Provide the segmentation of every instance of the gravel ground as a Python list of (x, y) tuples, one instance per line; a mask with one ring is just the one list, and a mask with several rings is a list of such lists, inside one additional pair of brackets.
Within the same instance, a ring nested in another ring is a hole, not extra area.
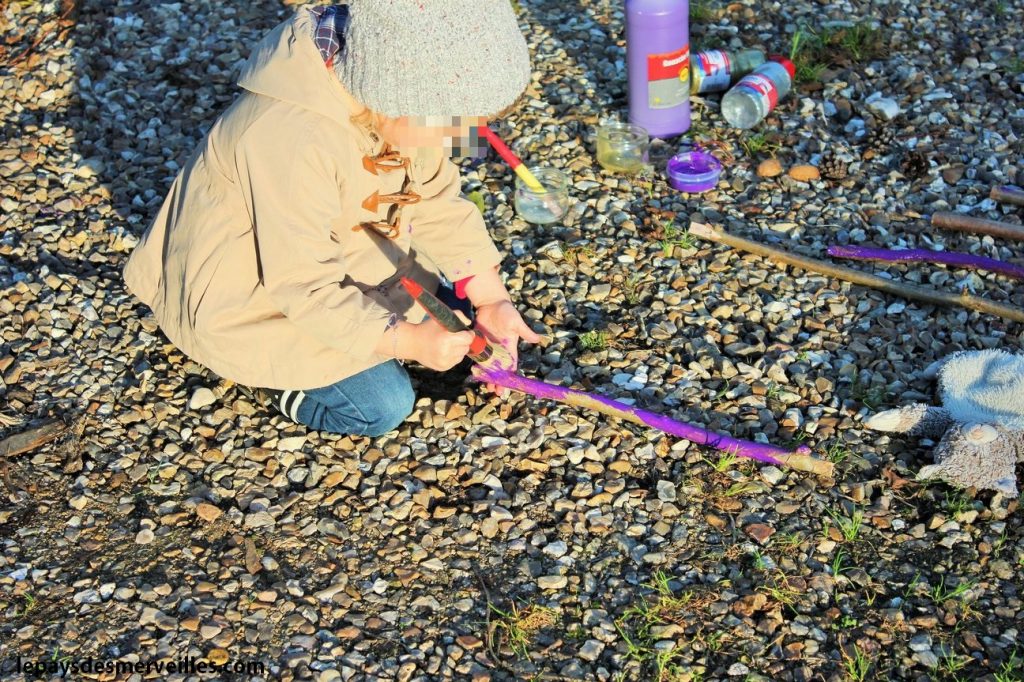
[[(120, 270), (184, 159), (234, 94), (233, 76), (254, 40), (292, 10), (277, 2), (108, 3), (4, 0), (3, 21), (0, 283), (0, 437), (57, 417), (70, 427), (62, 440), (10, 459), (0, 516), (0, 659), (168, 661), (182, 658), (261, 662), (261, 679), (708, 680), (1024, 679), (1024, 537), (1016, 500), (912, 480), (929, 458), (927, 443), (865, 431), (862, 420), (878, 410), (933, 396), (923, 368), (954, 349), (1021, 348), (1021, 326), (981, 314), (923, 306), (694, 240), (684, 230), (692, 218), (815, 257), (830, 243), (947, 247), (1010, 260), (1024, 258), (1021, 244), (931, 230), (926, 215), (947, 209), (1020, 223), (1021, 214), (986, 199), (993, 183), (1024, 183), (1024, 80), (1020, 48), (1021, 2), (714, 3), (694, 8), (693, 44), (754, 45), (785, 52), (800, 25), (836, 30), (864, 20), (882, 26), (869, 55), (834, 54), (752, 134), (724, 129), (715, 96), (694, 100), (695, 136), (730, 160), (717, 190), (698, 197), (673, 193), (657, 173), (630, 179), (602, 172), (594, 162), (593, 124), (626, 113), (621, 2), (520, 0), (522, 23), (534, 51), (536, 78), (526, 105), (498, 128), (527, 162), (564, 168), (572, 175), (574, 205), (563, 225), (533, 228), (514, 215), (510, 172), (496, 159), (465, 161), (466, 192), (479, 191), (496, 239), (508, 254), (504, 273), (527, 316), (553, 340), (522, 355), (525, 374), (596, 391), (740, 437), (806, 444), (837, 463), (835, 481), (735, 460), (636, 426), (516, 395), (503, 402), (466, 382), (417, 373), (426, 394), (399, 432), (374, 440), (308, 432), (252, 405), (243, 394), (174, 351), (120, 281)], [(1024, 290), (1010, 279), (937, 267), (860, 265), (890, 277), (1024, 306)], [(755, 169), (773, 153), (783, 167), (826, 164), (847, 161), (847, 177), (826, 181), (759, 177)], [(655, 159), (678, 146), (674, 140), (656, 146)]]

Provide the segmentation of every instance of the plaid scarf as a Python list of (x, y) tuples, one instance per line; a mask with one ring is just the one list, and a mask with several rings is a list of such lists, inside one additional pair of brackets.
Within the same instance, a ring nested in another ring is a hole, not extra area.
[(309, 10), (313, 15), (316, 21), (314, 33), (314, 41), (323, 58), (326, 66), (332, 66), (335, 55), (343, 51), (345, 46), (344, 34), (349, 21), (349, 8), (346, 4), (338, 6), (314, 7)]

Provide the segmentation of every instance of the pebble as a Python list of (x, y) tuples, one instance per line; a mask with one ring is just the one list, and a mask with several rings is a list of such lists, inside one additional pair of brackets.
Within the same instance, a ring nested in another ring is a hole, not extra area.
[(538, 586), (542, 589), (551, 590), (557, 590), (565, 588), (568, 583), (566, 576), (556, 575), (546, 575), (538, 577), (537, 582)]
[(282, 438), (278, 441), (277, 450), (284, 452), (291, 452), (299, 450), (305, 444), (307, 437), (304, 435), (300, 435)]
[(211, 522), (217, 519), (222, 513), (221, 509), (214, 505), (206, 503), (201, 503), (196, 506), (196, 514), (205, 521)]
[(885, 97), (879, 92), (875, 92), (865, 100), (865, 106), (870, 112), (885, 121), (893, 121), (900, 113), (900, 108), (898, 103), (893, 98)]
[(788, 172), (788, 175), (793, 179), (800, 182), (811, 182), (820, 178), (819, 170), (814, 166), (805, 164), (793, 166)]
[(580, 648), (578, 654), (581, 659), (590, 662), (596, 661), (603, 651), (606, 645), (602, 642), (594, 639), (588, 639)]
[(543, 549), (544, 553), (551, 557), (556, 559), (560, 558), (566, 554), (568, 550), (567, 544), (563, 541), (558, 541), (547, 544)]
[(757, 170), (757, 175), (764, 178), (771, 178), (782, 174), (783, 169), (779, 161), (774, 158), (769, 158), (759, 163)]
[(213, 392), (213, 391), (208, 388), (203, 387), (194, 391), (189, 401), (189, 409), (197, 410), (214, 404), (218, 400)]
[(674, 502), (677, 498), (677, 491), (675, 483), (671, 481), (662, 480), (657, 482), (657, 491), (658, 499), (665, 502)]
[[(28, 659), (55, 641), (77, 658), (130, 654), (149, 661), (177, 651), (218, 660), (263, 660), (274, 679), (586, 679), (646, 679), (653, 671), (625, 655), (624, 634), (649, 625), (652, 651), (668, 652), (692, 639), (692, 625), (729, 635), (722, 653), (682, 646), (670, 663), (695, 678), (802, 679), (843, 674), (840, 641), (870, 650), (878, 670), (926, 677), (954, 641), (976, 656), (969, 675), (991, 675), (1018, 643), (1021, 606), (1015, 583), (1020, 535), (1015, 503), (980, 494), (958, 515), (942, 486), (912, 481), (934, 446), (923, 438), (867, 432), (863, 420), (878, 409), (932, 399), (936, 385), (921, 370), (954, 349), (1019, 346), (1015, 324), (954, 306), (925, 310), (909, 300), (770, 262), (685, 233), (692, 220), (711, 223), (741, 237), (817, 258), (833, 243), (966, 251), (1013, 261), (1024, 258), (1017, 243), (921, 229), (936, 210), (1014, 221), (1018, 213), (987, 198), (994, 184), (1022, 184), (1019, 81), (1007, 73), (1023, 11), (1011, 2), (997, 23), (985, 6), (921, 4), (883, 18), (884, 55), (829, 67), (820, 83), (800, 83), (754, 134), (722, 128), (716, 96), (694, 107), (693, 137), (719, 141), (727, 176), (698, 200), (671, 191), (658, 170), (675, 143), (652, 141), (650, 168), (639, 176), (612, 175), (594, 166), (593, 126), (625, 108), (623, 14), (612, 0), (573, 5), (546, 0), (518, 4), (535, 74), (523, 106), (500, 122), (508, 143), (529, 163), (564, 169), (571, 178), (571, 209), (558, 224), (529, 226), (514, 212), (514, 174), (496, 157), (459, 161), (465, 191), (479, 191), (516, 307), (547, 342), (520, 348), (520, 368), (527, 377), (610, 396), (723, 434), (786, 446), (796, 437), (838, 460), (836, 482), (787, 468), (740, 460), (717, 471), (719, 452), (594, 412), (516, 393), (499, 400), (458, 375), (408, 367), (418, 398), (412, 414), (395, 432), (376, 438), (333, 435), (293, 424), (176, 350), (124, 284), (120, 272), (177, 173), (217, 114), (235, 99), (238, 72), (263, 31), (288, 15), (293, 4), (114, 2), (105, 12), (79, 12), (66, 32), (56, 25), (60, 2), (6, 3), (10, 57), (45, 36), (1, 82), (5, 127), (0, 198), (0, 439), (51, 416), (71, 421), (68, 439), (10, 458), (11, 489), (0, 506), (0, 585), (12, 595), (0, 631)], [(701, 41), (729, 41), (752, 31), (764, 46), (789, 44), (793, 26), (823, 27), (835, 11), (800, 2), (786, 7), (786, 22), (758, 22), (750, 6), (720, 6), (713, 21), (695, 23)], [(495, 650), (515, 672), (498, 670), (475, 620), (488, 592), (493, 604), (556, 620), (532, 634), (530, 660), (516, 660), (496, 638)], [(968, 282), (979, 296), (1021, 308), (1024, 298), (1001, 278), (957, 269), (859, 264), (861, 270), (950, 292)], [(949, 610), (927, 597), (941, 578), (970, 581), (974, 617), (949, 625)], [(679, 622), (646, 623), (629, 609), (658, 603), (658, 570), (672, 596), (693, 595)], [(857, 542), (824, 534), (824, 519), (864, 510)], [(848, 163), (847, 178), (815, 183), (826, 152)], [(910, 150), (925, 156), (934, 172), (916, 180), (899, 171)], [(799, 596), (791, 608), (770, 597), (782, 576)], [(895, 133), (889, 148), (868, 150), (868, 138), (881, 126)], [(868, 579), (892, 587), (872, 609), (865, 606)], [(779, 661), (744, 657), (778, 640)], [(809, 179), (758, 182), (809, 165)], [(847, 629), (833, 608), (853, 610), (859, 624)], [(743, 149), (760, 131), (768, 148)]]

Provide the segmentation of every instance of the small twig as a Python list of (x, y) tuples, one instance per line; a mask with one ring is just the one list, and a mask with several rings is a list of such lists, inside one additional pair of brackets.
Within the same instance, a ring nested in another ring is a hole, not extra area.
[(767, 258), (772, 261), (797, 267), (876, 289), (899, 296), (938, 305), (959, 306), (1024, 323), (1024, 310), (967, 294), (953, 294), (915, 285), (896, 282), (851, 268), (836, 265), (812, 258), (790, 253), (780, 249), (735, 236), (701, 223), (691, 223), (690, 232), (695, 235)]
[(14, 493), (18, 491), (18, 488), (14, 484), (10, 476), (9, 461), (6, 457), (5, 458), (0, 459), (0, 478), (9, 492)]
[(489, 653), (497, 666), (506, 670), (512, 670), (507, 665), (503, 663), (494, 648), (494, 633), (497, 628), (496, 624), (492, 623), (490, 614), (492, 601), (490, 593), (483, 578), (479, 572), (474, 569), (474, 573), (476, 576), (483, 592), (486, 600), (485, 642)]
[(44, 41), (53, 31), (54, 27), (59, 27), (61, 23), (71, 15), (77, 7), (77, 2), (69, 2), (57, 19), (48, 23), (45, 29), (41, 30), (39, 34), (30, 46), (26, 48), (7, 63), (2, 66), (13, 67), (22, 61)]

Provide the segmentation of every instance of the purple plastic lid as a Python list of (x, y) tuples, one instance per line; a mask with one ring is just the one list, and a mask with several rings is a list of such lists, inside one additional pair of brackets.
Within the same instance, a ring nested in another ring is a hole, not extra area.
[(704, 151), (696, 150), (678, 153), (668, 161), (666, 169), (670, 185), (676, 190), (693, 193), (703, 192), (714, 188), (718, 181), (722, 168), (721, 162), (714, 156)]

